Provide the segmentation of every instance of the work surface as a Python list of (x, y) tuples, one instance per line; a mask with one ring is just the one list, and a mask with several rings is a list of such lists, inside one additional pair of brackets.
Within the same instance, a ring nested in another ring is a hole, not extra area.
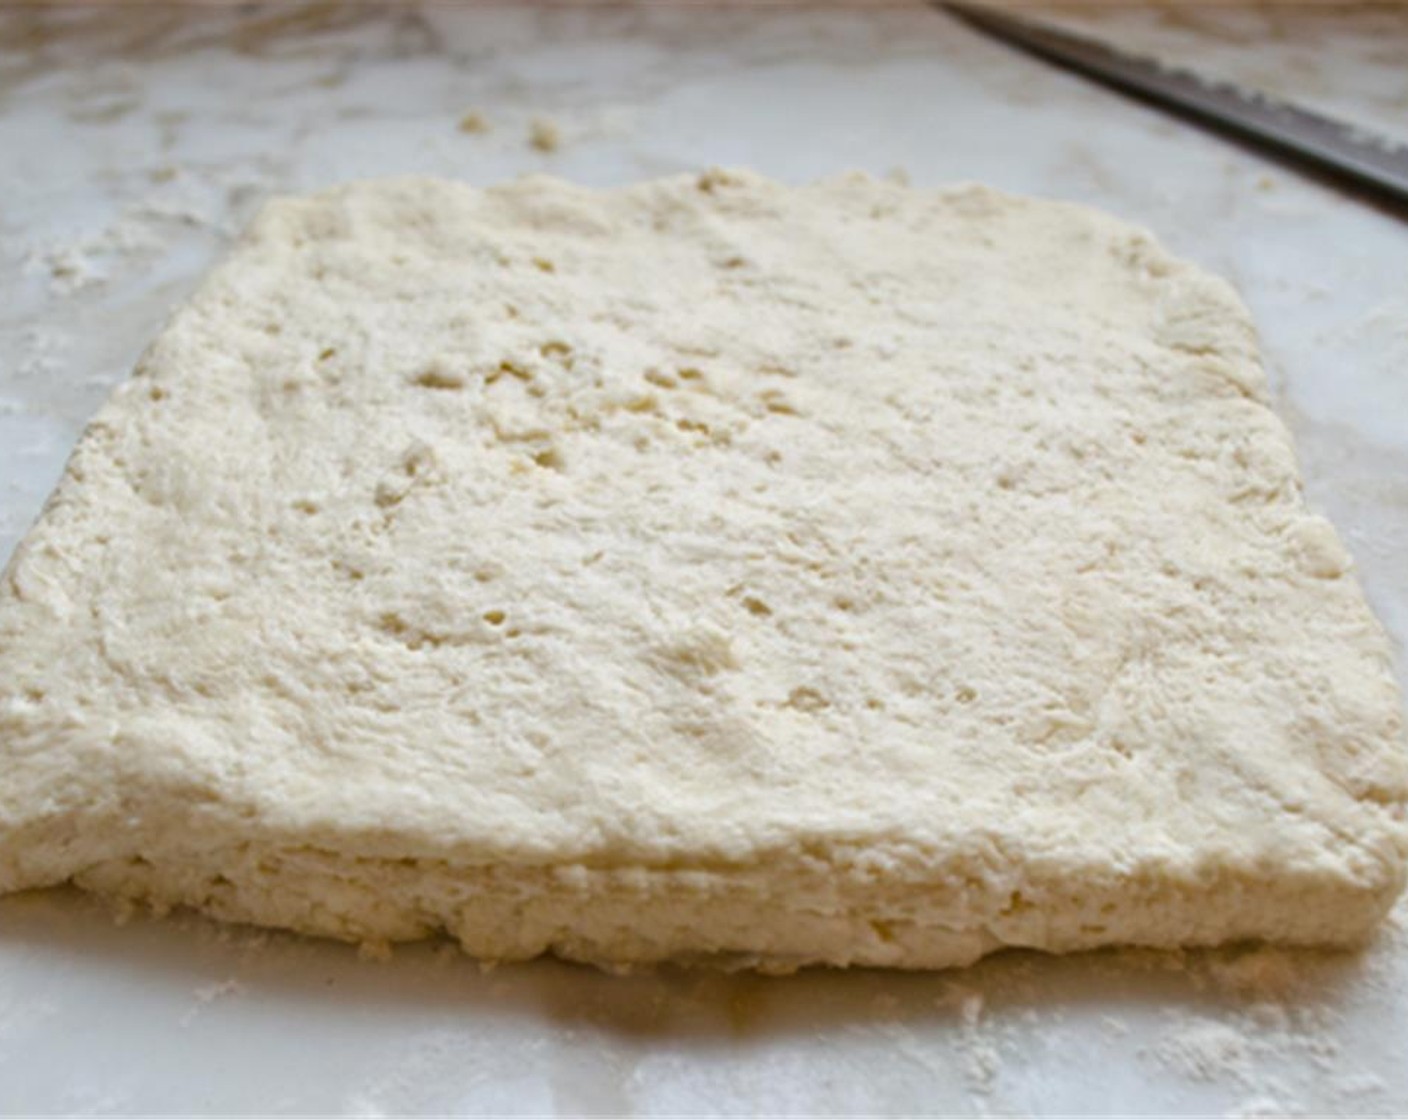
[[(1090, 203), (1150, 227), (1172, 248), (1233, 280), (1261, 326), (1280, 411), (1297, 434), (1311, 500), (1339, 526), (1400, 657), (1408, 627), (1408, 344), (1408, 221), (993, 44), (929, 8), (789, 12), (646, 8), (568, 12), (436, 7), (383, 9), (322, 5), (191, 14), (171, 7), (0, 13), (0, 247), (0, 558), (34, 517), (87, 417), (265, 196), (365, 176), (416, 171), (487, 183), (532, 170), (605, 185), (722, 163), (799, 182), (848, 168), (907, 175), (920, 186), (965, 180)], [(1240, 950), (1182, 956), (1128, 953), (1057, 959), (1014, 953), (953, 974), (813, 973), (778, 979), (679, 971), (619, 978), (547, 961), (483, 974), (449, 947), (422, 946), (369, 962), (349, 948), (182, 919), (115, 922), (102, 906), (59, 892), (0, 901), (0, 1111), (377, 1113), (982, 1112), (1382, 1113), (1408, 1110), (1408, 912), (1363, 955)], [(1308, 101), (1387, 132), (1408, 128), (1408, 19), (1384, 9), (1266, 14), (1229, 11), (1177, 17), (1152, 11), (1109, 11), (1097, 19), (1102, 34)]]

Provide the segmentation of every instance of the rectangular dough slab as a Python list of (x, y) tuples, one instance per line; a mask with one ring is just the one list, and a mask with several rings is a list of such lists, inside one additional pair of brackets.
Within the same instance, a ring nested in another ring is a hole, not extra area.
[(1249, 315), (1228, 285), (1168, 255), (1145, 233), (1085, 209), (965, 187), (923, 192), (855, 175), (795, 190), (746, 173), (710, 172), (601, 193), (540, 177), (485, 191), (430, 179), (371, 182), (273, 203), (162, 334), (86, 431), (55, 494), (8, 568), (0, 595), (0, 891), (61, 883), (273, 926), (377, 943), (447, 931), (485, 959), (557, 954), (611, 964), (674, 958), (787, 968), (811, 962), (927, 967), (963, 964), (1002, 946), (1196, 945), (1243, 938), (1336, 945), (1363, 939), (1403, 886), (1408, 779), (1389, 653), (1330, 524), (1305, 510), (1288, 433), (1271, 410)]

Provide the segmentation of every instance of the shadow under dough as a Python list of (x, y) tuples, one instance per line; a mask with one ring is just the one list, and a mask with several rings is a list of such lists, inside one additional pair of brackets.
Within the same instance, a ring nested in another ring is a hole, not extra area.
[(184, 911), (160, 919), (141, 911), (119, 924), (108, 905), (71, 889), (28, 892), (0, 900), (0, 949), (107, 965), (127, 975), (198, 985), (215, 975), (235, 978), (254, 998), (324, 1008), (464, 1013), (478, 1009), (541, 1019), (558, 1027), (588, 1026), (633, 1038), (720, 1040), (801, 1035), (873, 1024), (957, 1024), (976, 995), (988, 1014), (1161, 1008), (1205, 1012), (1246, 1007), (1272, 999), (1294, 1006), (1322, 1006), (1346, 992), (1363, 966), (1363, 953), (1276, 949), (1269, 970), (1238, 970), (1238, 962), (1268, 951), (1249, 946), (1179, 952), (1127, 949), (1058, 956), (1025, 950), (1005, 950), (966, 969), (932, 972), (812, 968), (784, 977), (662, 965), (617, 977), (587, 966), (547, 959), (483, 969), (446, 940), (399, 945), (389, 960), (369, 960), (349, 945), (276, 931), (221, 924)]

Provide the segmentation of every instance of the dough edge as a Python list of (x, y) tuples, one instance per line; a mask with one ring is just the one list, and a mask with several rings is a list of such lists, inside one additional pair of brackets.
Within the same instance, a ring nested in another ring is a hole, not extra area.
[(1152, 868), (1132, 875), (1095, 867), (1024, 876), (1022, 890), (1003, 889), (1001, 876), (917, 883), (906, 877), (887, 880), (814, 861), (805, 867), (724, 870), (500, 866), (458, 867), (440, 861), (352, 858), (313, 848), (269, 849), (242, 847), (203, 856), (198, 862), (129, 860), (101, 861), (72, 878), (77, 886), (102, 896), (150, 904), (157, 912), (184, 906), (222, 920), (274, 927), (361, 944), (372, 949), (444, 934), (482, 962), (522, 961), (545, 954), (608, 968), (661, 962), (782, 973), (813, 965), (935, 969), (966, 966), (1002, 948), (1027, 948), (1062, 953), (1120, 945), (1171, 950), (1264, 939), (1269, 914), (1277, 920), (1277, 945), (1351, 947), (1367, 940), (1400, 888), (1385, 880), (1378, 890), (1311, 870), (1265, 877), (1223, 869), (1211, 875), (1170, 876)]
[[(619, 867), (476, 865), (338, 854), (316, 848), (240, 845), (203, 852), (199, 862), (184, 863), (183, 854), (85, 861), (82, 870), (48, 873), (0, 854), (0, 891), (65, 880), (101, 895), (196, 909), (213, 916), (369, 944), (419, 939), (444, 930), (474, 956), (489, 960), (521, 960), (544, 953), (600, 964), (685, 960), (784, 971), (810, 964), (932, 968), (965, 965), (1001, 947), (1030, 947), (1062, 952), (1119, 944), (1174, 948), (1262, 937), (1272, 923), (1282, 944), (1352, 945), (1366, 938), (1403, 888), (1406, 840), (1401, 826), (1394, 845), (1384, 833), (1369, 858), (1374, 870), (1353, 877), (1341, 866), (1258, 875), (1254, 868), (1220, 867), (1215, 874), (1136, 875), (1063, 868), (1065, 897), (1019, 874), (1020, 892), (1010, 889), (1011, 871), (990, 881), (916, 883), (906, 878), (878, 885), (867, 875), (852, 877), (832, 866), (714, 870)], [(1040, 896), (1039, 906), (1019, 897), (1026, 891)], [(52, 502), (71, 484), (66, 475)], [(893, 922), (885, 914), (913, 910)]]

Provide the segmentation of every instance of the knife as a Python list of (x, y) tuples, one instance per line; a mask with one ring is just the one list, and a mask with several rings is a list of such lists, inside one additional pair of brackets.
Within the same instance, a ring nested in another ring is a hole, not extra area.
[(1097, 40), (983, 6), (966, 3), (943, 3), (942, 7), (985, 32), (1114, 87), (1140, 95), (1261, 144), (1295, 156), (1408, 204), (1408, 147), (1390, 138), (1242, 87), (1187, 70), (1171, 67), (1157, 60), (1125, 53)]

